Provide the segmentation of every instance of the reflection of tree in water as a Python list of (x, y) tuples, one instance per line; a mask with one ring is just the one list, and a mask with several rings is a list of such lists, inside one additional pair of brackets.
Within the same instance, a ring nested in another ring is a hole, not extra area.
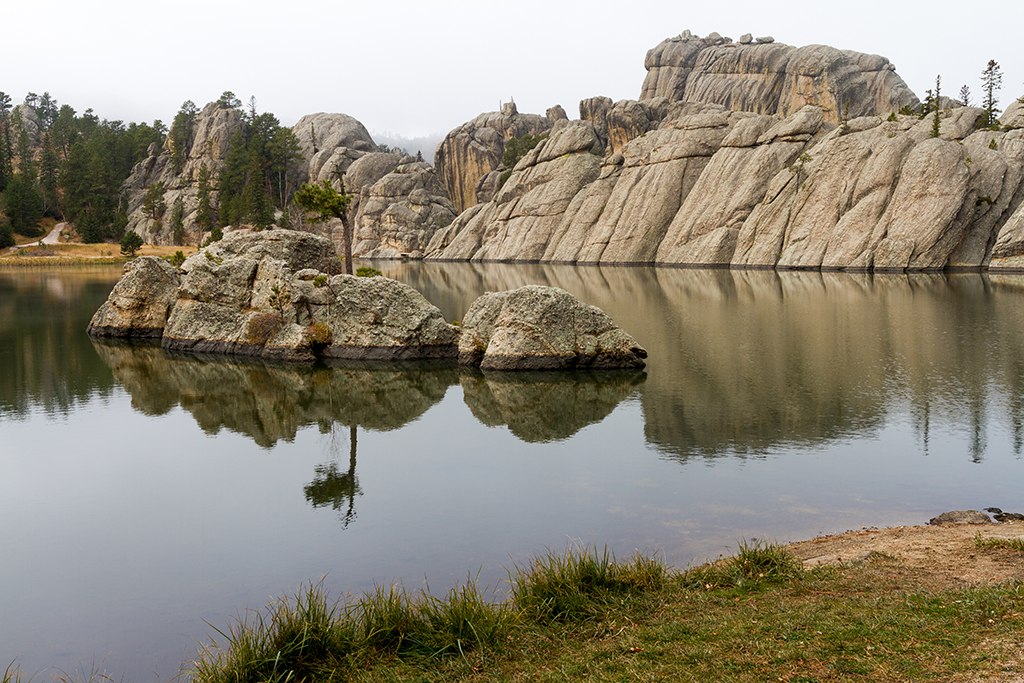
[[(315, 476), (312, 482), (304, 487), (305, 497), (315, 508), (331, 506), (335, 511), (341, 512), (340, 518), (345, 529), (355, 517), (354, 497), (362, 494), (355, 471), (356, 465), (357, 427), (353, 425), (350, 429), (350, 450), (348, 470), (343, 473), (339, 468), (336, 459), (315, 467)], [(337, 455), (337, 436), (336, 423), (330, 425), (331, 439), (331, 450), (333, 455)]]

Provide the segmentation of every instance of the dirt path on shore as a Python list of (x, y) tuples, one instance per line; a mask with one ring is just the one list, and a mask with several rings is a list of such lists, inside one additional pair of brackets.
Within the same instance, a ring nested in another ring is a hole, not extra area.
[(910, 572), (924, 582), (937, 588), (982, 584), (1024, 579), (1024, 553), (1006, 549), (977, 547), (975, 537), (990, 539), (1024, 538), (1024, 521), (980, 525), (956, 524), (865, 529), (793, 543), (787, 546), (807, 567), (823, 564), (858, 563), (871, 559), (871, 553), (881, 553), (890, 561), (895, 569)]

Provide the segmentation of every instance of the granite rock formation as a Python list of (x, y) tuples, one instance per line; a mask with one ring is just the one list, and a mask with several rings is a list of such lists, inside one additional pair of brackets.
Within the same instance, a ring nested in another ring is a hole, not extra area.
[(662, 97), (675, 101), (721, 104), (729, 109), (787, 116), (808, 105), (822, 107), (826, 121), (838, 124), (848, 104), (850, 117), (888, 114), (905, 105), (917, 106), (920, 102), (895, 71), (895, 67), (884, 57), (819, 45), (812, 45), (798, 48), (763, 38), (732, 43), (715, 34), (701, 38), (686, 33), (665, 40), (646, 54), (645, 67), (648, 72), (639, 97), (641, 101)]
[[(751, 267), (904, 270), (1024, 266), (1024, 129), (994, 131), (979, 129), (983, 111), (964, 106), (942, 112), (939, 138), (931, 138), (931, 121), (911, 116), (863, 116), (833, 126), (821, 107), (808, 105), (787, 117), (732, 111), (722, 105), (670, 102), (663, 98), (633, 104), (596, 98), (581, 103), (581, 120), (564, 123), (518, 163), (510, 178), (491, 201), (471, 208), (433, 238), (426, 255), (435, 259), (601, 263), (649, 263)], [(1012, 123), (1019, 115), (1013, 109), (1003, 118)]]
[(501, 111), (482, 114), (450, 132), (438, 146), (435, 152), (435, 167), (451, 201), (460, 213), (477, 204), (490, 199), (489, 193), (495, 189), (494, 178), (487, 182), (488, 175), (500, 168), (506, 140), (512, 137), (520, 137), (526, 134), (538, 134), (546, 132), (552, 128), (554, 120), (559, 120), (558, 109), (549, 110), (551, 117), (519, 113), (514, 102), (504, 104)]
[(459, 365), (478, 366), (482, 371), (497, 370), (642, 369), (648, 353), (598, 308), (584, 304), (567, 292), (557, 288), (534, 285), (529, 285), (510, 291), (486, 294), (477, 299), (466, 313), (459, 343)]
[[(400, 159), (391, 171), (378, 177), (372, 184), (363, 181), (354, 213), (355, 217), (355, 238), (354, 253), (365, 258), (384, 258), (421, 257), (435, 232), (451, 223), (457, 213), (440, 182), (433, 167), (410, 156)], [(355, 163), (345, 177), (349, 177), (356, 168)], [(365, 157), (359, 162), (368, 161), (371, 157)], [(398, 155), (380, 155), (393, 157)]]
[[(446, 323), (438, 310), (412, 288), (387, 278), (364, 278), (338, 274), (341, 266), (329, 239), (301, 232), (278, 230), (257, 233), (233, 232), (188, 258), (182, 265), (180, 280), (161, 335), (156, 334), (158, 320), (144, 327), (150, 336), (161, 336), (161, 344), (166, 350), (247, 355), (277, 360), (310, 361), (317, 357), (368, 360), (389, 360), (456, 357), (459, 329)], [(161, 277), (167, 274), (151, 260), (143, 260), (143, 266), (132, 269), (116, 287), (111, 302), (143, 289), (133, 285), (152, 268)], [(112, 315), (110, 301), (99, 310), (90, 331), (95, 337), (123, 327), (120, 317)], [(133, 308), (130, 304), (117, 304), (117, 311)], [(150, 297), (143, 297), (136, 309), (149, 302)]]
[(122, 192), (129, 200), (127, 230), (134, 230), (149, 244), (172, 244), (169, 221), (158, 222), (146, 213), (143, 206), (148, 188), (162, 182), (165, 190), (163, 197), (168, 216), (176, 200), (181, 199), (186, 242), (196, 243), (199, 238), (196, 216), (198, 208), (198, 181), (201, 168), (205, 166), (213, 178), (224, 169), (231, 137), (243, 124), (241, 111), (212, 101), (200, 111), (194, 124), (192, 142), (186, 153), (180, 172), (175, 172), (169, 133), (162, 146), (151, 145), (146, 158), (136, 164), (130, 176), (122, 185)]
[(176, 298), (180, 280), (177, 270), (163, 259), (144, 255), (125, 264), (122, 277), (114, 287), (108, 298), (92, 317), (87, 332), (94, 337), (160, 338)]

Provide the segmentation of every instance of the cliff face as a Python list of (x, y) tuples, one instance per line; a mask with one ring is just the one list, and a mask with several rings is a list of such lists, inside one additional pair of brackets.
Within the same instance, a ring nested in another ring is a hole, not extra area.
[[(845, 130), (829, 123), (822, 107), (806, 106), (788, 117), (731, 111), (722, 105), (652, 101), (597, 107), (606, 114), (594, 117), (592, 101), (580, 110), (592, 119), (558, 125), (550, 138), (524, 157), (494, 199), (460, 216), (449, 228), (438, 233), (427, 249), (427, 258), (567, 262), (696, 264), (788, 268), (926, 269), (949, 267), (1008, 267), (1024, 263), (1024, 130), (977, 130), (982, 109), (960, 108), (943, 113), (940, 138), (930, 138), (931, 121), (899, 116), (888, 122), (877, 116), (854, 118)], [(610, 111), (644, 111), (648, 128), (605, 157), (595, 153), (607, 141), (630, 132)], [(1004, 122), (1018, 115), (1011, 109)]]
[(205, 165), (214, 178), (224, 169), (231, 137), (242, 124), (241, 112), (214, 102), (206, 105), (196, 118), (193, 141), (179, 174), (174, 169), (169, 134), (161, 148), (151, 144), (148, 157), (136, 164), (130, 176), (122, 185), (122, 191), (129, 199), (129, 216), (127, 229), (136, 231), (149, 244), (172, 244), (168, 220), (161, 222), (152, 219), (143, 209), (147, 188), (163, 181), (165, 190), (163, 200), (167, 208), (167, 218), (176, 200), (181, 197), (184, 209), (183, 216), (187, 242), (194, 243), (198, 240), (196, 214), (198, 207), (198, 180), (200, 169)]
[(887, 114), (905, 105), (918, 106), (918, 99), (895, 72), (895, 67), (884, 57), (814, 45), (799, 48), (774, 42), (771, 38), (759, 38), (756, 43), (747, 35), (737, 44), (714, 34), (702, 39), (686, 32), (679, 36), (667, 39), (648, 52), (644, 63), (648, 71), (640, 95), (641, 101), (659, 97), (680, 101), (720, 104), (732, 110), (787, 116), (810, 104), (822, 108), (826, 121), (838, 124), (848, 103), (850, 117)]
[(487, 192), (484, 186), (478, 187), (479, 181), (501, 166), (505, 143), (510, 137), (520, 137), (527, 133), (536, 135), (548, 131), (552, 126), (552, 120), (538, 115), (519, 114), (514, 103), (506, 103), (500, 112), (485, 113), (450, 132), (438, 146), (435, 152), (435, 167), (449, 197), (459, 212), (489, 199), (489, 194), (478, 199), (478, 192)]
[[(336, 179), (340, 173), (347, 191), (355, 195), (351, 211), (356, 229), (356, 255), (392, 257), (423, 249), (437, 227), (449, 224), (456, 214), (432, 167), (411, 157), (379, 152), (368, 132), (358, 120), (341, 113), (318, 113), (302, 117), (291, 129), (298, 141), (301, 156), (294, 171), (299, 182), (317, 182)], [(169, 137), (162, 147), (151, 146), (148, 157), (138, 164), (121, 188), (129, 200), (129, 221), (126, 229), (135, 230), (150, 244), (172, 244), (169, 214), (176, 200), (182, 199), (185, 240), (193, 245), (199, 238), (197, 223), (199, 171), (204, 165), (211, 174), (211, 197), (216, 204), (218, 175), (224, 170), (231, 137), (244, 123), (240, 111), (210, 102), (196, 117), (192, 143), (180, 172), (175, 173)], [(164, 184), (163, 200), (166, 208), (162, 221), (154, 220), (143, 208), (147, 190), (159, 182)], [(341, 245), (340, 220), (308, 227)]]

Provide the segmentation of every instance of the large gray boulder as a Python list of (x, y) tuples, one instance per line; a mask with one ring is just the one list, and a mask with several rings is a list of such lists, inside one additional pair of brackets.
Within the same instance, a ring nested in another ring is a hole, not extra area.
[(124, 267), (122, 278), (115, 285), (107, 299), (95, 313), (88, 326), (88, 333), (94, 337), (161, 338), (170, 311), (176, 299), (180, 279), (177, 270), (165, 260), (151, 256), (143, 256), (128, 262)]
[(377, 152), (377, 148), (363, 124), (354, 118), (342, 113), (317, 113), (304, 116), (291, 128), (299, 143), (303, 161), (298, 170), (300, 179), (316, 182), (326, 179), (333, 180), (337, 173), (343, 173), (357, 160), (366, 154)]
[(484, 294), (472, 304), (463, 321), (458, 357), (461, 365), (477, 366), (482, 370), (533, 370), (643, 368), (647, 352), (597, 307), (584, 304), (567, 292), (558, 288), (533, 285), (528, 285), (511, 291)]

